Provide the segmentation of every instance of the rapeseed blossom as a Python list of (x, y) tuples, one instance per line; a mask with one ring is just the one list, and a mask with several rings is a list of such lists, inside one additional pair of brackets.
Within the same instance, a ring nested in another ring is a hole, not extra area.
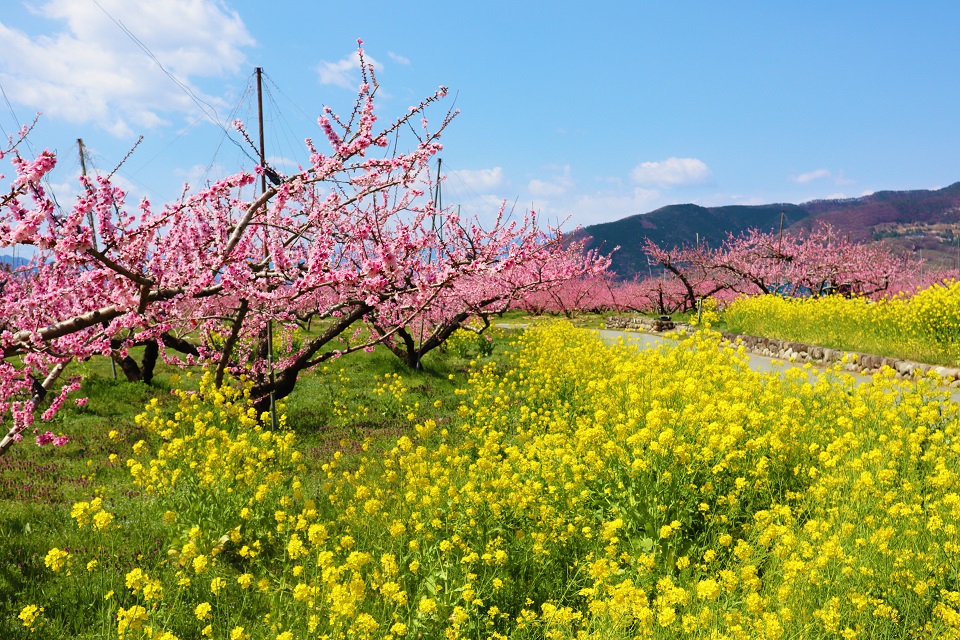
[(198, 620), (202, 621), (211, 618), (211, 611), (212, 607), (208, 602), (204, 602), (197, 605), (194, 610), (194, 614)]
[[(930, 378), (898, 382), (886, 371), (861, 387), (839, 370), (754, 373), (742, 351), (707, 332), (639, 354), (629, 345), (607, 347), (589, 333), (554, 323), (527, 331), (506, 369), (488, 361), (459, 393), (459, 422), (415, 425), (385, 452), (325, 460), (320, 478), (308, 478), (292, 433), (264, 431), (250, 413), (242, 385), (215, 391), (204, 380), (198, 393), (177, 392), (180, 404), (173, 418), (153, 405), (138, 420), (149, 433), (167, 434), (131, 457), (127, 468), (143, 492), (166, 514), (163, 560), (127, 572), (128, 592), (117, 615), (117, 632), (129, 635), (177, 614), (216, 638), (356, 637), (617, 638), (955, 637), (960, 631), (960, 591), (956, 586), (960, 522), (958, 411)], [(75, 508), (77, 524), (84, 528), (103, 507), (89, 502)], [(387, 386), (402, 399), (403, 381), (391, 376)], [(163, 598), (148, 600), (147, 587), (156, 580)]]
[(24, 627), (27, 627), (31, 632), (34, 631), (37, 624), (41, 619), (45, 608), (32, 604), (23, 607), (18, 616)]
[(960, 364), (960, 281), (948, 280), (917, 291), (899, 292), (882, 299), (848, 298), (838, 295), (815, 298), (787, 298), (775, 295), (743, 297), (734, 301), (723, 310), (722, 317), (731, 331), (795, 341), (846, 350), (854, 350), (900, 358), (955, 366)]
[(69, 552), (57, 548), (53, 548), (49, 550), (44, 559), (44, 565), (56, 573), (66, 566), (71, 556)]

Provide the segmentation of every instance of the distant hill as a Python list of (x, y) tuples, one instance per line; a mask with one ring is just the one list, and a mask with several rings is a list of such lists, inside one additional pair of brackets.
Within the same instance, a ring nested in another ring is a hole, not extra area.
[(704, 207), (692, 204), (670, 205), (645, 214), (634, 215), (617, 221), (589, 226), (579, 231), (574, 237), (592, 236), (590, 247), (608, 251), (618, 245), (622, 248), (614, 254), (612, 269), (623, 279), (648, 270), (647, 260), (642, 248), (647, 237), (665, 248), (700, 242), (716, 247), (731, 234), (736, 235), (751, 228), (767, 231), (779, 229), (782, 211), (784, 229), (796, 233), (806, 233), (820, 222), (830, 223), (839, 233), (861, 242), (885, 241), (904, 253), (918, 253), (935, 266), (953, 267), (960, 258), (960, 182), (939, 190), (884, 191), (857, 198), (838, 200), (818, 200), (800, 204), (776, 204), (745, 206)]
[(29, 264), (30, 260), (26, 258), (20, 256), (0, 255), (0, 264), (4, 264), (12, 266), (14, 268), (20, 267)]

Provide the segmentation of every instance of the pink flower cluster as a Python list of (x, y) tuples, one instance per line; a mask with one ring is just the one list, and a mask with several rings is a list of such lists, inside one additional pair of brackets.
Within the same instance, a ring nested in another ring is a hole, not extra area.
[[(219, 381), (228, 373), (249, 375), (257, 401), (290, 393), (300, 373), (328, 359), (380, 343), (404, 343), (415, 321), (424, 327), (419, 348), (431, 349), (469, 318), (500, 311), (518, 298), (575, 277), (602, 274), (610, 261), (569, 243), (554, 229), (542, 229), (533, 214), (511, 222), (502, 210), (492, 225), (436, 207), (426, 194), (435, 193), (428, 166), (442, 148), (439, 137), (457, 113), (451, 111), (432, 123), (423, 116), (448, 90), (443, 87), (389, 124), (378, 126), (373, 103), (378, 84), (368, 64), (351, 117), (342, 119), (325, 107), (320, 121), (330, 148), (322, 154), (307, 140), (308, 164), (260, 193), (257, 174), (280, 176), (267, 166), (233, 175), (159, 208), (145, 200), (128, 208), (125, 193), (105, 177), (81, 180), (81, 192), (72, 208), (61, 211), (43, 191), (43, 180), (55, 166), (55, 156), (47, 150), (34, 159), (24, 159), (14, 145), (5, 150), (18, 174), (8, 195), (0, 197), (0, 247), (31, 244), (36, 256), (29, 266), (0, 272), (0, 416), (11, 418), (12, 428), (0, 444), (0, 455), (37, 414), (49, 421), (79, 384), (75, 379), (60, 388), (51, 401), (44, 398), (70, 363), (98, 355), (112, 356), (132, 380), (148, 369), (132, 359), (133, 347), (153, 345), (154, 356), (170, 363), (206, 363), (216, 370)], [(314, 320), (323, 320), (325, 331), (299, 343), (281, 337)], [(269, 326), (278, 337), (270, 351), (263, 342)], [(42, 434), (37, 443), (55, 443), (60, 436)]]
[(45, 433), (38, 435), (35, 440), (38, 447), (50, 444), (56, 447), (62, 446), (70, 441), (69, 437), (65, 435), (58, 436), (47, 430)]
[(648, 240), (644, 249), (651, 260), (660, 264), (673, 288), (681, 292), (680, 310), (692, 309), (699, 297), (746, 294), (821, 295), (832, 293), (878, 297), (901, 290), (920, 275), (920, 263), (897, 254), (880, 244), (858, 244), (839, 234), (825, 223), (804, 236), (788, 233), (762, 232), (755, 229), (737, 236), (731, 236), (716, 249), (705, 245), (680, 247), (667, 250)]

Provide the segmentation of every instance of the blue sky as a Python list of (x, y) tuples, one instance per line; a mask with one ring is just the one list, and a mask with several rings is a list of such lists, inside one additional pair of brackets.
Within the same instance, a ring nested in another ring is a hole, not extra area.
[[(442, 84), (450, 88), (461, 114), (444, 136), (444, 201), (487, 216), (501, 199), (540, 211), (551, 220), (570, 218), (564, 228), (613, 220), (673, 203), (750, 204), (856, 196), (882, 189), (938, 188), (960, 180), (960, 86), (958, 82), (960, 2), (845, 2), (559, 2), (407, 3), (368, 1), (363, 3), (261, 2), (230, 0), (42, 0), (10, 3), (0, 18), (0, 80), (6, 100), (0, 101), (0, 125), (6, 136), (39, 111), (44, 113), (30, 140), (32, 149), (54, 148), (62, 159), (51, 184), (62, 204), (71, 200), (79, 167), (75, 139), (83, 137), (97, 169), (111, 171), (141, 134), (145, 139), (117, 175), (133, 198), (148, 197), (156, 204), (176, 199), (185, 180), (195, 186), (253, 163), (213, 120), (227, 124), (234, 116), (255, 123), (255, 105), (249, 93), (255, 65), (266, 73), (267, 153), (278, 164), (305, 159), (302, 138), (324, 139), (315, 121), (324, 104), (346, 110), (360, 80), (352, 57), (358, 37), (376, 65), (381, 86), (380, 118), (391, 119)], [(200, 100), (194, 101), (133, 42), (131, 35)]]

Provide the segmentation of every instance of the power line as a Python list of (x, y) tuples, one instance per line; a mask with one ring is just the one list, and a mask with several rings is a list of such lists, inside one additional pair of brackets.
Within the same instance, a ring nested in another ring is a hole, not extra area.
[(303, 152), (302, 144), (293, 129), (292, 125), (286, 118), (269, 86), (265, 84), (264, 93), (271, 108), (271, 123), (275, 123), (277, 127), (271, 127), (275, 144), (271, 147), (277, 147), (279, 152), (276, 156), (283, 160), (295, 158), (298, 154)]
[[(205, 169), (204, 174), (204, 178), (208, 177), (219, 155), (225, 139), (229, 140), (239, 147), (249, 159), (250, 155), (237, 141), (232, 139), (226, 130), (220, 138), (208, 164)], [(233, 120), (252, 93), (252, 84), (249, 77), (244, 91), (229, 114), (231, 121)]]
[[(229, 136), (229, 130), (219, 119), (216, 108), (208, 102), (199, 97), (188, 85), (180, 80), (171, 72), (167, 70), (153, 52), (119, 20), (115, 18), (96, 0), (91, 1), (131, 39), (144, 54), (148, 56), (167, 77), (173, 82), (193, 101), (206, 117), (219, 127), (235, 145), (242, 149), (243, 147)], [(252, 160), (257, 160), (244, 149), (244, 153)]]
[[(2, 84), (0, 82), (0, 91), (7, 106), (7, 107), (10, 112), (17, 127), (18, 132), (22, 127)], [(2, 129), (2, 125), (0, 125), (0, 132), (2, 132), (5, 137), (9, 137), (5, 130)]]
[(281, 95), (285, 98), (314, 126), (318, 129), (322, 130), (318, 122), (316, 117), (311, 116), (296, 102), (286, 94), (268, 74), (263, 74), (266, 78), (276, 89)]
[[(0, 84), (0, 92), (13, 119), (19, 132), (23, 128), (9, 99), (2, 84)], [(62, 213), (62, 209), (54, 191), (48, 175), (44, 175), (42, 180), (49, 195), (57, 211)], [(35, 150), (30, 142), (29, 138), (25, 138), (24, 141), (31, 155), (37, 155)], [(4, 136), (8, 135), (4, 132)]]
[(204, 100), (200, 99), (188, 86), (167, 70), (159, 60), (147, 46), (141, 41), (119, 20), (115, 18), (108, 12), (103, 7), (97, 0), (91, 1), (112, 21), (157, 65), (159, 69), (173, 81), (208, 117), (222, 127), (223, 127), (217, 116), (215, 107)]

